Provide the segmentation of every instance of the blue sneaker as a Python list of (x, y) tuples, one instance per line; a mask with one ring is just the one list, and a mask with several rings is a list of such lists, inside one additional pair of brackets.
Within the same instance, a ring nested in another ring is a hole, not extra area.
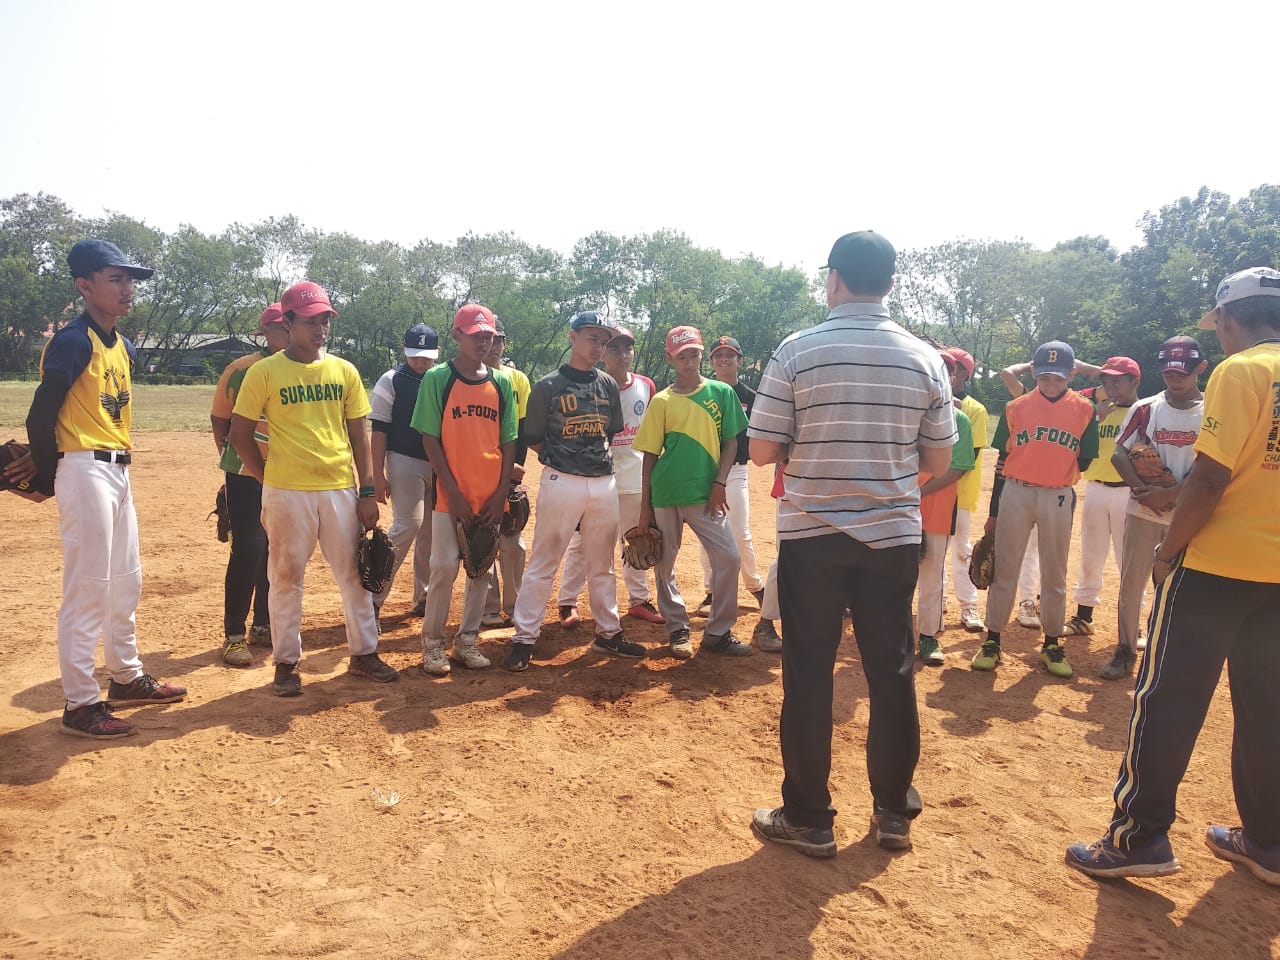
[(1104, 878), (1129, 877), (1158, 877), (1170, 875), (1180, 870), (1180, 864), (1173, 853), (1167, 836), (1162, 836), (1144, 847), (1131, 851), (1123, 851), (1115, 846), (1108, 834), (1093, 844), (1074, 844), (1067, 848), (1066, 859), (1068, 865), (1090, 876)]
[(830, 858), (836, 856), (836, 846), (832, 829), (810, 828), (792, 824), (785, 817), (782, 807), (773, 809), (763, 808), (755, 811), (751, 824), (753, 832), (760, 839), (790, 846), (807, 855), (820, 858)]
[(1240, 827), (1230, 828), (1214, 825), (1209, 827), (1206, 836), (1206, 844), (1214, 855), (1221, 859), (1243, 864), (1259, 879), (1272, 886), (1280, 886), (1280, 845), (1265, 849), (1251, 841)]

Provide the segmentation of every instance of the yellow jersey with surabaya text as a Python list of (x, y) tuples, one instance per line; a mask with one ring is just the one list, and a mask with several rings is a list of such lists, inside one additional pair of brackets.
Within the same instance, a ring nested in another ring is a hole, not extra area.
[(1280, 583), (1280, 342), (1262, 343), (1227, 357), (1213, 372), (1205, 389), (1202, 426), (1193, 449), (1232, 470), (1230, 479), (1213, 513), (1188, 544), (1185, 560), (1187, 568), (1238, 580), (1268, 583)]
[[(1111, 461), (1121, 429), (1133, 405), (1122, 406), (1113, 404), (1111, 410), (1105, 417), (1098, 420), (1098, 452), (1097, 456), (1082, 475), (1085, 480), (1094, 480), (1114, 485), (1121, 481), (1121, 477)], [(1095, 412), (1098, 402), (1095, 396), (1083, 394), (1095, 404)]]
[(253, 421), (266, 418), (270, 436), (270, 456), (266, 462), (264, 485), (289, 490), (333, 490), (354, 487), (352, 454), (346, 421), (366, 417), (371, 409), (364, 386), (354, 365), (329, 353), (308, 364), (292, 360), (282, 351), (252, 364), (245, 372), (234, 406), (234, 414)]
[(61, 330), (46, 344), (40, 359), (41, 379), (52, 373), (59, 373), (71, 386), (59, 410), (55, 430), (58, 451), (131, 450), (131, 370), (136, 354), (132, 343), (114, 328), (108, 335), (86, 315), (82, 314)]
[(747, 419), (737, 394), (730, 385), (714, 380), (705, 380), (692, 394), (676, 393), (669, 387), (657, 393), (650, 402), (635, 436), (632, 450), (659, 456), (650, 477), (650, 498), (653, 507), (689, 506), (706, 503), (719, 467), (722, 446), (726, 438), (736, 438), (747, 426)]

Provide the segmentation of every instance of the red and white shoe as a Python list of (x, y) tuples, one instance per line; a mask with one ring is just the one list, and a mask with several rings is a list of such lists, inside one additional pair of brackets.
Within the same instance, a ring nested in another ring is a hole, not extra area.
[(576, 605), (561, 605), (559, 608), (559, 617), (561, 626), (565, 628), (572, 628), (581, 622), (581, 618), (578, 609)]

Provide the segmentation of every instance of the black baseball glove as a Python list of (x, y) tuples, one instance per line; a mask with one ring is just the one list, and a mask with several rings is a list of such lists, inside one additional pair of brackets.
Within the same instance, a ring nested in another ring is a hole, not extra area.
[(396, 555), (395, 548), (389, 537), (379, 525), (360, 537), (357, 544), (356, 555), (359, 578), (364, 589), (374, 594), (382, 592), (390, 581), (394, 570)]
[(206, 518), (206, 522), (209, 518), (216, 516), (216, 535), (219, 542), (226, 543), (230, 541), (231, 531), (231, 526), (229, 508), (226, 487), (224, 483), (219, 489), (215, 498), (215, 507)]
[(994, 577), (995, 557), (995, 533), (993, 531), (984, 535), (974, 546), (969, 565), (969, 577), (976, 588), (985, 590), (990, 587)]
[(523, 486), (517, 486), (512, 488), (507, 498), (507, 507), (501, 522), (501, 535), (520, 534), (530, 520), (531, 508), (527, 491)]

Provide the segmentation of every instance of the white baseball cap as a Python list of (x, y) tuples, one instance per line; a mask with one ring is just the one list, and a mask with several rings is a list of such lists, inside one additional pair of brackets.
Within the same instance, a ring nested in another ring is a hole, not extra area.
[(1216, 329), (1215, 315), (1220, 307), (1226, 304), (1251, 297), (1264, 296), (1280, 297), (1280, 271), (1267, 267), (1253, 267), (1230, 275), (1220, 282), (1215, 293), (1214, 308), (1202, 317), (1197, 325), (1199, 329), (1211, 330)]

